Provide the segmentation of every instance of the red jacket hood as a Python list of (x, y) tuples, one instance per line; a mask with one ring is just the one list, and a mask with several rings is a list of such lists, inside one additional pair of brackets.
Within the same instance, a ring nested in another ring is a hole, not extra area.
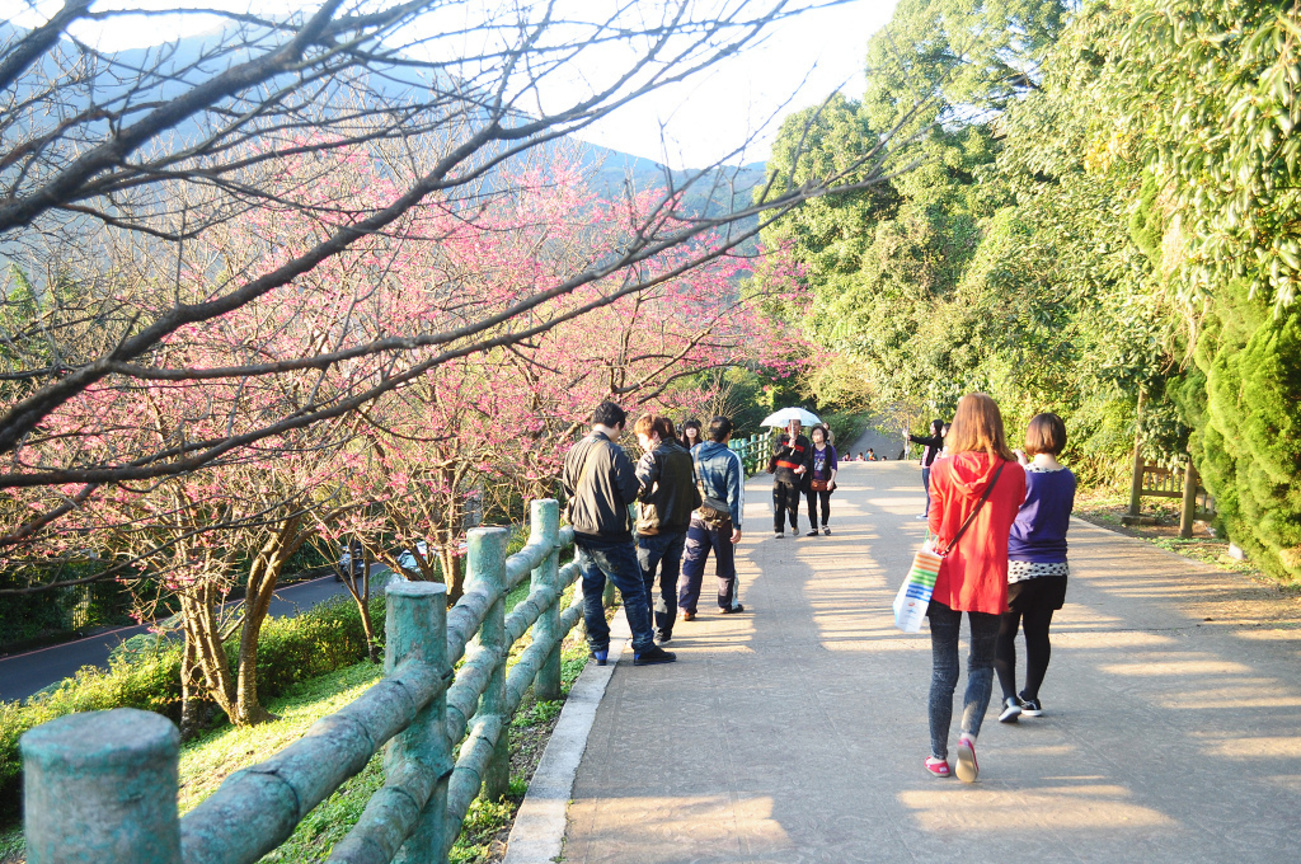
[(951, 463), (951, 473), (956, 487), (967, 495), (982, 495), (998, 467), (1004, 461), (985, 453), (968, 451), (947, 457)]

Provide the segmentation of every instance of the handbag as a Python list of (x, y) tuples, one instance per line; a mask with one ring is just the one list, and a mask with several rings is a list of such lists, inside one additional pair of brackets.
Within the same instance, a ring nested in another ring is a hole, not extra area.
[(912, 633), (919, 632), (930, 603), (942, 561), (956, 545), (990, 495), (1005, 463), (1001, 463), (979, 501), (950, 542), (941, 550), (937, 550), (933, 540), (927, 540), (915, 555), (910, 569), (893, 602), (893, 608), (896, 626), (904, 632)]
[(813, 479), (810, 486), (811, 490), (816, 492), (827, 491), (829, 487), (829, 480)]

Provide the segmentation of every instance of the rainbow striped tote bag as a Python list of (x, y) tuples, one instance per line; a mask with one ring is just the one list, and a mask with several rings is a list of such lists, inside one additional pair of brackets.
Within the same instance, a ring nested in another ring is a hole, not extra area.
[(943, 557), (934, 550), (932, 543), (928, 541), (915, 555), (912, 566), (895, 599), (893, 605), (896, 626), (902, 631), (912, 633), (919, 632), (930, 602)]

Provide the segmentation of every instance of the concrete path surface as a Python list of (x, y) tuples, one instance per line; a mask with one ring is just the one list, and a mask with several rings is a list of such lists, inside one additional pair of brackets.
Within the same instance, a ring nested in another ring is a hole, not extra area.
[(930, 670), (929, 637), (895, 631), (889, 606), (914, 549), (924, 538), (919, 470), (909, 463), (846, 464), (833, 502), (832, 537), (772, 539), (768, 477), (758, 476), (748, 485), (745, 530), (739, 556), (745, 614), (722, 617), (713, 612), (708, 577), (699, 619), (675, 629), (676, 664), (635, 669), (624, 654), (600, 703), (573, 788), (563, 859), (591, 864), (719, 862), (1296, 862), (1301, 860), (1301, 616), (1296, 598), (1081, 522), (1070, 527), (1072, 577), (1066, 606), (1054, 623), (1054, 657), (1042, 692), (1046, 714), (1011, 726), (997, 723), (998, 685), (977, 748), (981, 773), (976, 785), (932, 778), (921, 767), (928, 750), (926, 699)]

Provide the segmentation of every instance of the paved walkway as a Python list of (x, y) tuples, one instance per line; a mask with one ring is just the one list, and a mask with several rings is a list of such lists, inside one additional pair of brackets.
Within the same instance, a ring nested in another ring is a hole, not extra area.
[(1014, 726), (998, 724), (994, 707), (978, 744), (982, 779), (972, 786), (925, 775), (929, 639), (894, 630), (889, 604), (923, 530), (919, 471), (909, 462), (844, 465), (829, 537), (772, 540), (767, 477), (758, 477), (747, 487), (746, 532), (739, 554), (745, 615), (719, 617), (703, 604), (701, 618), (674, 631), (678, 664), (634, 669), (625, 653), (601, 699), (572, 792), (564, 861), (614, 864), (710, 862), (1179, 862), (1301, 862), (1301, 611), (1297, 599), (1078, 521), (1071, 526), (1073, 576), (1067, 604), (1055, 624), (1055, 656), (1042, 692), (1047, 714)]

